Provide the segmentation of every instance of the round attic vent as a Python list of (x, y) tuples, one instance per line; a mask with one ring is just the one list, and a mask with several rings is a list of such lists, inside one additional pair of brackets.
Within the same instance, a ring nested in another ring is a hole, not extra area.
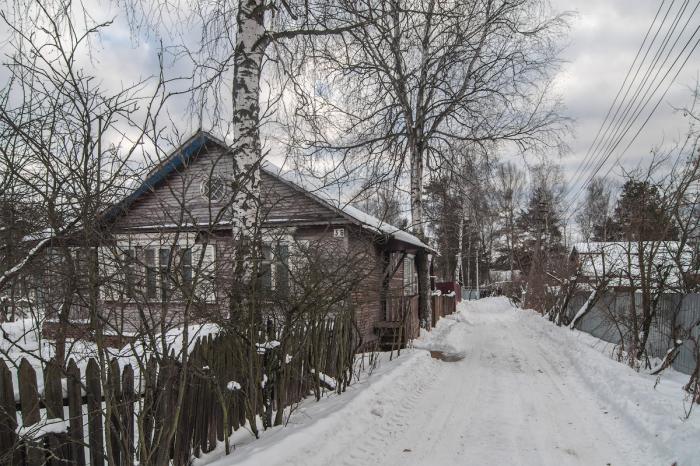
[(206, 198), (211, 201), (221, 201), (225, 197), (226, 193), (226, 185), (224, 180), (218, 177), (210, 177), (210, 178), (202, 180), (200, 187), (200, 193)]

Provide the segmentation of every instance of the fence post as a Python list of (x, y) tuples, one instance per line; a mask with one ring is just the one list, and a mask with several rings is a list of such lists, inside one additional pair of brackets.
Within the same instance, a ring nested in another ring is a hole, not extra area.
[(79, 368), (73, 359), (70, 359), (67, 370), (67, 393), (69, 404), (69, 429), (72, 463), (78, 466), (85, 466), (85, 454), (82, 405), (81, 384), (81, 376)]
[[(40, 422), (39, 399), (38, 395), (36, 374), (33, 368), (26, 358), (23, 358), (19, 367), (19, 381), (20, 399), (22, 414), (22, 426), (28, 427)], [(29, 441), (27, 447), (27, 454), (26, 461), (29, 466), (44, 464), (44, 457), (41, 445), (33, 441)]]
[(16, 408), (14, 394), (14, 390), (11, 373), (3, 359), (0, 359), (0, 460), (4, 463), (15, 464), (19, 463), (12, 458), (13, 451), (16, 451), (16, 443), (17, 439), (16, 430), (17, 426), (16, 413)]
[(104, 466), (103, 430), (102, 409), (101, 410), (102, 396), (100, 370), (98, 365), (94, 358), (90, 358), (87, 365), (86, 374), (86, 384), (88, 411), (88, 429), (90, 456), (90, 462), (91, 466)]

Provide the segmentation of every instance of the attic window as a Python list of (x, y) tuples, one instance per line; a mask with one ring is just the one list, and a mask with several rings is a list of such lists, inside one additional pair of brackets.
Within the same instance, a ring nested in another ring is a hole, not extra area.
[(210, 178), (202, 180), (200, 187), (200, 192), (203, 196), (211, 201), (221, 201), (224, 197), (226, 193), (226, 185), (223, 179), (216, 177), (210, 177)]

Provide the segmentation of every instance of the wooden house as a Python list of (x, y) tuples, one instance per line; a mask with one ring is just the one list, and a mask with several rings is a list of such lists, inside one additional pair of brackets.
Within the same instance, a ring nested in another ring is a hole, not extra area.
[[(232, 226), (236, 219), (231, 200), (232, 152), (225, 143), (205, 132), (198, 132), (151, 171), (147, 179), (119, 204), (108, 210), (100, 220), (105, 232), (99, 243), (101, 279), (99, 300), (104, 320), (115, 334), (137, 333), (148, 321), (152, 328), (165, 330), (180, 325), (185, 305), (179, 290), (190, 288), (196, 297), (196, 318), (203, 321), (217, 321), (229, 311), (230, 280), (235, 254)], [(355, 309), (355, 319), (364, 347), (379, 343), (383, 335), (395, 335), (400, 327), (404, 340), (418, 336), (418, 288), (414, 256), (421, 249), (430, 251), (429, 247), (416, 237), (329, 196), (325, 191), (312, 189), (268, 163), (262, 163), (260, 171), (260, 190), (259, 223), (264, 244), (258, 274), (263, 285), (276, 292), (293, 286), (293, 272), (301, 270), (293, 260), (298, 251), (324, 251), (335, 271), (349, 269), (354, 278), (350, 304)], [(70, 318), (76, 324), (88, 320), (77, 305)], [(304, 273), (328, 273), (306, 269)]]
[(607, 281), (607, 289), (621, 291), (640, 290), (643, 285), (653, 288), (664, 288), (668, 290), (680, 290), (692, 283), (696, 283), (696, 276), (692, 273), (694, 256), (691, 248), (676, 241), (618, 241), (614, 242), (582, 242), (574, 244), (569, 255), (570, 262), (579, 270), (579, 284), (594, 287), (603, 280)]

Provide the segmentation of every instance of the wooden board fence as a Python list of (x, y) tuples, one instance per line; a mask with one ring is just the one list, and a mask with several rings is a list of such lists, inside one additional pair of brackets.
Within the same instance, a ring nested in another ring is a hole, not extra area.
[(435, 327), (440, 318), (453, 313), (456, 311), (456, 301), (455, 297), (443, 295), (435, 295), (431, 297), (432, 313), (432, 327)]
[[(273, 345), (266, 341), (251, 344), (230, 335), (208, 336), (197, 341), (190, 353), (183, 357), (153, 357), (134, 366), (113, 360), (101, 364), (95, 359), (89, 359), (83, 370), (71, 359), (64, 368), (52, 360), (43, 367), (44, 392), (38, 390), (36, 369), (25, 358), (20, 363), (18, 369), (10, 368), (0, 359), (0, 464), (27, 465), (94, 465), (173, 464), (177, 466), (189, 464), (192, 457), (212, 450), (242, 426), (258, 429), (250, 423), (261, 417), (266, 426), (281, 422), (283, 410), (311, 393), (319, 397), (323, 388), (341, 391), (350, 383), (355, 348), (353, 344), (356, 334), (351, 322), (338, 319), (308, 324), (288, 331), (285, 338)], [(16, 369), (18, 373), (19, 404), (16, 399), (12, 373)]]

